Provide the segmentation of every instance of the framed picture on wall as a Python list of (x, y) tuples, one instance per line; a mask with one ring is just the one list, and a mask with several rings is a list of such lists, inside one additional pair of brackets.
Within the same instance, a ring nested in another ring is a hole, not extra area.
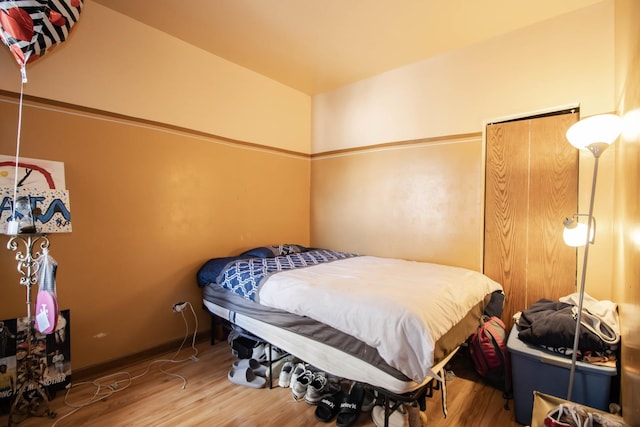
[(0, 154), (0, 223), (2, 231), (7, 230), (7, 224), (13, 217), (18, 220), (22, 220), (23, 214), (14, 209), (14, 195), (17, 201), (27, 199), (30, 209), (30, 213), (36, 233), (50, 233), (71, 232), (71, 219), (69, 195), (65, 187), (64, 163), (55, 161), (27, 158), (20, 158), (16, 161), (15, 157)]

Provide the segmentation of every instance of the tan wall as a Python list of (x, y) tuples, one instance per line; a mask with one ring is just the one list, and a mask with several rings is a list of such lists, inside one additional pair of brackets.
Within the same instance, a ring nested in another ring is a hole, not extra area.
[[(313, 98), (313, 128), (312, 153), (319, 155), (339, 150), (410, 140), (441, 139), (451, 135), (481, 133), (485, 122), (507, 117), (520, 116), (571, 104), (580, 104), (582, 116), (614, 111), (614, 3), (608, 0), (473, 46), (403, 67)], [(313, 160), (311, 240), (332, 247), (357, 248), (363, 253), (381, 252), (470, 266), (477, 265), (482, 253), (482, 238), (474, 226), (482, 221), (482, 203), (476, 202), (483, 194), (482, 145), (464, 144), (460, 149), (472, 160), (459, 162), (453, 157), (440, 157), (440, 147), (428, 147), (417, 157), (412, 145), (399, 145), (392, 155), (386, 152), (375, 155), (384, 159), (381, 178), (371, 169), (366, 179), (332, 186), (330, 199), (324, 190), (328, 185), (317, 178), (338, 182), (331, 174), (340, 164), (341, 176), (353, 176), (369, 166), (372, 155), (365, 151), (352, 152), (349, 159)], [(597, 196), (598, 243), (591, 252), (598, 262), (590, 262), (587, 290), (595, 298), (610, 298), (612, 232), (613, 154), (602, 155)], [(450, 186), (446, 195), (450, 201), (443, 211), (439, 204), (436, 210), (426, 203), (419, 205), (411, 200), (442, 200), (440, 190), (450, 184), (440, 185), (433, 164), (453, 177), (461, 170), (474, 177), (467, 187)], [(581, 211), (587, 210), (593, 160), (581, 155), (581, 195), (587, 194), (587, 202), (581, 201)], [(461, 230), (466, 230), (464, 239), (453, 238), (441, 229), (461, 217), (467, 218)], [(416, 180), (395, 178), (393, 174), (403, 175), (406, 169), (419, 171)], [(399, 236), (392, 246), (387, 245), (389, 235)], [(379, 240), (375, 237), (391, 227), (392, 231)], [(365, 222), (363, 209), (355, 204), (368, 208)], [(384, 193), (393, 187), (399, 193)], [(385, 187), (383, 177), (392, 180)], [(328, 204), (328, 199), (342, 205)], [(458, 252), (462, 241), (465, 249)]]
[(620, 302), (620, 311), (622, 330), (622, 393), (623, 415), (630, 426), (640, 426), (640, 232), (640, 211), (638, 201), (640, 186), (640, 77), (640, 36), (637, 25), (640, 20), (640, 3), (634, 0), (616, 0), (616, 84), (618, 96), (618, 109), (625, 119), (625, 133), (614, 146), (616, 163), (615, 178), (615, 223), (614, 270), (612, 288), (616, 300)]
[[(466, 130), (478, 130), (476, 122), (579, 101), (584, 116), (618, 110), (635, 128), (635, 133), (628, 133), (602, 155), (600, 162), (595, 211), (598, 222), (598, 239), (590, 251), (586, 290), (597, 299), (609, 298), (619, 304), (623, 337), (622, 360), (622, 400), (625, 419), (632, 426), (640, 425), (640, 353), (640, 258), (640, 212), (638, 208), (640, 149), (640, 33), (636, 30), (640, 17), (640, 4), (634, 0), (615, 0), (602, 3), (500, 39), (421, 64), (412, 65), (314, 98), (314, 129), (312, 171), (312, 242), (356, 251), (407, 256), (419, 259), (430, 257), (443, 259), (460, 243), (436, 233), (427, 247), (428, 232), (426, 225), (433, 213), (425, 209), (425, 200), (439, 196), (422, 190), (434, 190), (437, 175), (428, 157), (443, 159), (441, 146), (398, 144), (392, 154), (375, 148), (356, 150), (350, 148), (432, 136), (454, 134)], [(448, 97), (461, 97), (456, 88), (431, 89), (429, 81), (443, 82), (441, 74), (430, 73), (436, 65), (448, 70), (457, 83), (457, 71), (480, 70), (467, 79), (476, 82), (493, 82), (484, 92), (462, 78), (463, 93), (470, 96), (463, 102), (449, 102)], [(506, 65), (521, 56), (513, 54), (512, 44), (558, 55), (548, 76), (535, 61), (521, 58), (527, 69), (514, 72)], [(593, 167), (593, 156), (581, 153), (580, 210), (586, 210)], [(493, 75), (486, 75), (487, 64), (473, 63), (471, 59), (496, 57), (504, 54)], [(463, 252), (456, 262), (474, 262), (475, 254)], [(449, 167), (457, 174), (465, 166), (451, 161), (438, 169)], [(450, 195), (452, 200), (466, 199), (468, 192), (457, 191)], [(479, 154), (478, 146), (465, 145), (472, 157)], [(457, 68), (448, 68), (446, 62), (457, 55)], [(476, 195), (482, 185), (479, 181), (467, 190)], [(416, 182), (412, 182), (406, 169), (415, 173)], [(480, 213), (471, 211), (468, 216), (475, 219)], [(566, 41), (569, 50), (557, 47)], [(565, 29), (574, 35), (560, 36)], [(547, 90), (542, 90), (540, 80), (545, 82)]]
[[(185, 333), (184, 322), (170, 310), (176, 301), (190, 301), (198, 314), (201, 332), (209, 328), (208, 319), (201, 308), (201, 291), (196, 287), (195, 274), (201, 264), (211, 257), (234, 255), (253, 246), (283, 242), (309, 243), (309, 213), (310, 163), (307, 155), (249, 146), (190, 133), (92, 114), (29, 102), (23, 112), (22, 156), (64, 162), (72, 216), (72, 234), (51, 235), (51, 254), (59, 263), (57, 286), (60, 308), (71, 309), (72, 368), (76, 369), (105, 362), (182, 338)], [(19, 286), (14, 254), (5, 250), (0, 257), (0, 280), (2, 284), (1, 319), (26, 315), (24, 288)], [(0, 98), (0, 153), (13, 155), (18, 108), (13, 99)]]
[[(311, 97), (247, 69), (205, 52), (127, 17), (90, 0), (86, 0), (79, 22), (73, 28), (68, 40), (27, 66), (28, 82), (25, 86), (25, 93), (40, 97), (156, 121), (234, 139), (306, 153), (310, 150)], [(3, 47), (0, 51), (0, 89), (20, 92), (20, 73), (16, 62), (7, 49)]]
[(375, 148), (314, 157), (312, 164), (312, 241), (315, 246), (336, 248), (340, 250), (366, 254), (436, 262), (481, 270), (481, 252), (482, 224), (481, 217), (472, 213), (480, 211), (483, 197), (479, 183), (482, 179), (482, 142), (480, 133), (466, 137), (417, 141), (400, 146)]
[[(201, 295), (195, 284), (195, 273), (202, 262), (211, 257), (231, 255), (252, 246), (284, 242), (309, 243), (310, 116), (311, 97), (161, 33), (89, 0), (69, 39), (28, 66), (25, 95), (46, 100), (46, 105), (27, 106), (24, 112), (21, 156), (64, 161), (72, 211), (73, 233), (51, 237), (52, 255), (60, 262), (58, 291), (61, 307), (72, 309), (72, 368), (77, 369), (132, 354), (183, 337), (185, 324), (170, 311), (174, 301), (191, 300), (200, 318), (200, 331), (209, 328), (199, 304)], [(14, 253), (0, 255), (0, 279), (3, 284), (0, 319), (26, 315), (24, 290), (18, 286)], [(17, 106), (5, 97), (0, 104), (0, 154), (15, 155)], [(20, 70), (8, 49), (0, 49), (0, 90), (20, 93)], [(141, 123), (115, 119), (110, 115), (84, 115), (89, 108), (145, 120)], [(69, 112), (59, 111), (60, 102), (73, 106)], [(166, 127), (147, 126), (148, 121), (170, 125)], [(101, 332), (107, 335), (100, 340), (93, 337)]]
[(314, 97), (313, 102), (313, 123), (312, 154), (376, 144), (461, 134), (481, 132), (483, 121), (578, 102), (584, 115), (613, 111), (614, 107), (613, 86), (613, 0), (606, 0), (592, 6), (533, 25), (481, 43), (402, 67)]

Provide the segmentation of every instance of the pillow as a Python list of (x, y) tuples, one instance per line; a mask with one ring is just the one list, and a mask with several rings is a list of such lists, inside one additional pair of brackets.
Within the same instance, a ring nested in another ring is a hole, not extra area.
[(280, 245), (276, 245), (257, 247), (249, 250), (242, 253), (241, 256), (249, 256), (263, 258), (267, 258), (286, 255), (296, 253), (304, 252), (308, 250), (306, 247), (300, 245), (292, 244), (284, 244)]
[(250, 256), (243, 255), (245, 256), (240, 256), (217, 258), (210, 259), (197, 271), (197, 282), (200, 288), (212, 283), (217, 283), (217, 278), (227, 264), (237, 260), (249, 258)]

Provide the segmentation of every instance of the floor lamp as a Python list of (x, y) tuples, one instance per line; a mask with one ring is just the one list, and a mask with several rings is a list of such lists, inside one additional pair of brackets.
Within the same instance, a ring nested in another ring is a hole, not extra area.
[[(590, 198), (588, 217), (586, 227), (578, 222), (578, 217), (584, 214), (576, 214), (570, 219), (564, 220), (565, 230), (563, 234), (566, 243), (572, 246), (585, 246), (579, 291), (579, 300), (577, 312), (568, 389), (567, 400), (571, 400), (574, 383), (579, 341), (587, 263), (590, 244), (594, 242), (595, 226), (595, 220), (593, 216), (594, 199), (597, 177), (599, 158), (603, 151), (616, 140), (620, 133), (622, 120), (619, 116), (612, 114), (603, 114), (584, 119), (576, 123), (569, 128), (566, 134), (568, 141), (576, 148), (590, 151), (595, 159)], [(573, 234), (574, 240), (569, 239)], [(577, 241), (575, 238), (578, 234)]]

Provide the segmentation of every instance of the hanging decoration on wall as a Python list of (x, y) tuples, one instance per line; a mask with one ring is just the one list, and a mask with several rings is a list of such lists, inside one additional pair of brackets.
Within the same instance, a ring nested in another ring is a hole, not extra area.
[[(15, 158), (13, 162), (13, 186), (2, 198), (3, 211), (10, 212), (6, 229), (11, 236), (6, 248), (17, 252), (16, 258), (20, 275), (20, 285), (26, 286), (26, 339), (21, 358), (29, 363), (16, 371), (21, 374), (17, 376), (15, 395), (9, 417), (9, 426), (13, 417), (23, 419), (28, 416), (56, 416), (50, 411), (48, 397), (42, 388), (46, 381), (37, 350), (41, 347), (33, 340), (35, 330), (42, 333), (57, 332), (58, 307), (55, 292), (55, 271), (58, 264), (48, 255), (49, 241), (45, 231), (36, 227), (37, 218), (45, 219), (41, 222), (54, 224), (56, 229), (70, 231), (70, 216), (68, 210), (68, 201), (50, 192), (58, 191), (52, 174), (42, 165), (21, 162), (20, 154), (24, 85), (27, 81), (26, 65), (41, 57), (55, 46), (67, 40), (70, 31), (79, 19), (84, 0), (0, 0), (0, 38), (6, 44), (20, 66), (21, 80)], [(36, 309), (36, 325), (32, 314), (31, 288), (39, 280), (40, 284)], [(57, 350), (52, 360), (58, 374), (64, 376), (64, 358)], [(33, 194), (33, 189), (28, 188), (27, 183), (38, 183), (44, 178), (47, 185), (44, 194)], [(2, 170), (0, 176), (6, 177), (10, 175), (7, 170)], [(38, 206), (49, 206), (44, 213)], [(38, 277), (38, 271), (49, 274)], [(19, 196), (19, 191), (28, 193)], [(38, 408), (37, 412), (30, 408)]]
[[(67, 39), (72, 28), (78, 21), (83, 7), (83, 0), (0, 0), (0, 37), (7, 46), (19, 64), (22, 78), (21, 82), (15, 160), (15, 169), (19, 169), (20, 155), (22, 115), (24, 85), (27, 81), (26, 70), (26, 65), (43, 56), (46, 52)], [(18, 175), (16, 172), (13, 190), (13, 201), (18, 200)], [(16, 228), (14, 220), (9, 225), (10, 234), (14, 233)], [(15, 218), (16, 214), (15, 209), (16, 203), (13, 203), (11, 218)]]
[[(71, 216), (69, 194), (65, 187), (64, 163), (56, 161), (21, 157), (17, 167), (12, 156), (0, 154), (0, 234), (5, 232), (10, 235), (24, 233), (22, 224), (28, 216), (32, 221), (32, 225), (37, 233), (66, 233), (71, 232)], [(27, 215), (20, 208), (20, 204), (13, 202), (15, 196), (17, 201), (27, 199)], [(11, 231), (8, 226), (12, 219), (17, 219), (18, 230)], [(17, 178), (17, 190), (13, 187)]]
[(83, 4), (83, 0), (22, 0), (18, 1), (0, 0), (0, 35), (3, 41), (8, 47), (20, 66), (23, 74), (23, 81), (26, 81), (26, 75), (25, 68), (27, 64), (41, 57), (52, 48), (66, 40), (71, 29), (79, 19)]

